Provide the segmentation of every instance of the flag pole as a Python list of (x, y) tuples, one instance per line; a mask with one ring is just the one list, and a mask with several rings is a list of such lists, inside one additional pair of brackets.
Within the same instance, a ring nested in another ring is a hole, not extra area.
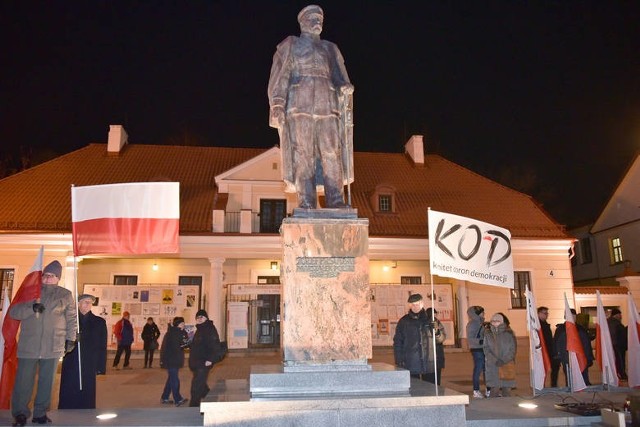
[[(434, 376), (436, 388), (436, 396), (439, 392), (438, 387), (438, 379), (437, 358), (436, 347), (435, 324), (435, 317), (434, 294), (434, 289), (433, 276), (431, 264), (429, 269), (430, 277), (430, 298), (431, 302), (432, 324), (433, 357), (434, 363)], [(429, 236), (429, 239), (433, 238), (433, 236)], [(428, 211), (432, 208), (428, 207)], [(429, 254), (430, 260), (431, 258), (431, 254)]]
[[(82, 375), (81, 352), (81, 344), (80, 317), (78, 316), (77, 327), (76, 344), (77, 348), (78, 358), (79, 391), (83, 391)], [(74, 256), (73, 258), (74, 266), (73, 270), (75, 298), (76, 304), (77, 306), (78, 300), (78, 288), (77, 265), (77, 258), (74, 246)], [(71, 198), (73, 201), (73, 189), (75, 185), (71, 184)]]
[[(529, 355), (530, 377), (530, 385), (533, 391), (532, 394), (535, 398), (536, 394), (535, 380), (534, 363), (534, 356), (535, 346), (532, 337), (532, 331), (531, 322), (529, 318), (527, 321), (527, 329), (529, 333), (529, 344), (530, 350)], [(531, 316), (531, 307), (530, 290), (527, 284), (525, 293), (527, 304), (528, 310), (528, 314), (527, 318)]]

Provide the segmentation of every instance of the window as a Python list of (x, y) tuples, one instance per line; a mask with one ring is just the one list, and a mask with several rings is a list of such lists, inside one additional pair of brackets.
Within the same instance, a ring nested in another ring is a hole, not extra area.
[(133, 275), (114, 275), (114, 279), (113, 284), (119, 286), (126, 286), (137, 285), (138, 277)]
[(2, 311), (2, 305), (5, 299), (5, 291), (11, 301), (14, 276), (14, 269), (0, 269), (0, 283), (1, 289), (0, 298), (1, 296), (0, 303), (0, 311)]
[(615, 237), (610, 239), (610, 252), (611, 264), (618, 264), (624, 261), (622, 250), (621, 242), (619, 237)]
[(583, 264), (587, 264), (592, 263), (591, 243), (589, 238), (581, 238), (580, 241), (581, 263)]
[(514, 287), (511, 291), (511, 307), (514, 309), (526, 309), (526, 297), (525, 292), (527, 287), (531, 288), (530, 276), (530, 272), (515, 271), (514, 274)]
[(379, 195), (378, 200), (378, 208), (379, 212), (389, 212), (393, 209), (391, 209), (392, 203), (392, 199), (391, 195)]
[(260, 233), (279, 233), (279, 229), (283, 219), (286, 217), (286, 200), (278, 199), (260, 199)]
[(202, 284), (202, 276), (179, 276), (178, 283), (180, 285), (196, 285), (201, 286)]
[(406, 284), (415, 285), (413, 284), (417, 285), (422, 283), (422, 279), (421, 276), (401, 276), (401, 284), (405, 285)]

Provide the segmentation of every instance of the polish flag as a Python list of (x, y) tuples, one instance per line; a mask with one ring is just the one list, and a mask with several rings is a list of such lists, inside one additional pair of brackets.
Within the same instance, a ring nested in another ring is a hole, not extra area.
[(640, 385), (640, 317), (635, 302), (631, 293), (629, 291), (628, 296), (628, 326), (627, 330), (628, 334), (628, 386), (632, 388), (639, 387)]
[(567, 298), (565, 293), (565, 321), (566, 339), (567, 341), (566, 346), (569, 358), (569, 374), (571, 379), (570, 383), (572, 392), (579, 391), (585, 389), (586, 385), (582, 376), (582, 371), (587, 368), (587, 362), (586, 358), (574, 317), (570, 309)]
[(544, 386), (546, 374), (550, 368), (550, 362), (541, 328), (540, 322), (537, 313), (535, 298), (527, 286), (525, 294), (527, 299), (528, 315), (528, 327), (530, 338), (530, 344), (532, 357), (531, 370), (532, 368), (531, 382), (534, 390), (542, 390)]
[(130, 254), (175, 253), (179, 252), (179, 182), (149, 182), (147, 183), (129, 183), (76, 187), (72, 187), (72, 219), (74, 255), (101, 254)]
[(41, 247), (38, 255), (29, 273), (25, 278), (7, 310), (3, 309), (2, 335), (4, 342), (3, 349), (2, 368), (0, 382), (0, 409), (9, 409), (11, 395), (15, 381), (17, 366), (17, 342), (16, 338), (20, 321), (12, 318), (8, 313), (14, 305), (25, 302), (34, 302), (40, 297), (42, 281), (43, 257), (43, 247)]
[(597, 300), (597, 313), (596, 336), (596, 359), (602, 371), (602, 383), (612, 385), (618, 387), (618, 378), (615, 363), (615, 358), (613, 346), (609, 329), (599, 290), (596, 290)]

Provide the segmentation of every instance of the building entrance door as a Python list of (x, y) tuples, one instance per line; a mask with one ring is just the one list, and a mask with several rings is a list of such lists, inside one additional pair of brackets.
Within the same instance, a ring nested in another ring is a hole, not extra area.
[[(269, 347), (280, 348), (280, 294), (258, 294), (256, 300), (252, 302), (254, 306), (252, 310), (250, 310), (251, 324), (257, 328), (256, 341), (252, 347)], [(279, 276), (261, 276), (257, 278), (259, 284), (280, 284)]]

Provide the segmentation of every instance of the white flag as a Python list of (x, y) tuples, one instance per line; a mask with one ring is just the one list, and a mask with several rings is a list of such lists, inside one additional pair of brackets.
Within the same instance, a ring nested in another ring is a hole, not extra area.
[(628, 369), (628, 386), (632, 388), (640, 386), (640, 319), (635, 302), (630, 291), (628, 294), (628, 319), (629, 317), (627, 332), (628, 330), (628, 358), (629, 364)]
[(566, 345), (569, 361), (569, 368), (567, 373), (570, 377), (571, 391), (574, 392), (582, 390), (586, 388), (586, 384), (582, 375), (581, 368), (586, 370), (586, 359), (577, 327), (572, 313), (569, 306), (567, 298), (565, 293), (564, 297), (565, 301), (565, 319)]
[(611, 385), (618, 386), (618, 378), (615, 363), (615, 356), (609, 328), (608, 325), (599, 290), (596, 290), (597, 300), (597, 313), (596, 336), (596, 357), (602, 371), (602, 383)]
[(514, 279), (510, 232), (506, 229), (487, 223), (456, 215), (439, 212), (429, 209), (428, 214), (429, 244), (429, 251), (431, 274), (443, 277), (449, 277), (472, 282), (508, 288), (514, 288)]
[(530, 336), (530, 346), (532, 350), (532, 387), (536, 390), (541, 390), (544, 388), (546, 372), (545, 371), (543, 350), (541, 332), (541, 327), (537, 312), (535, 298), (527, 286), (526, 293), (528, 312), (528, 320), (527, 324)]

